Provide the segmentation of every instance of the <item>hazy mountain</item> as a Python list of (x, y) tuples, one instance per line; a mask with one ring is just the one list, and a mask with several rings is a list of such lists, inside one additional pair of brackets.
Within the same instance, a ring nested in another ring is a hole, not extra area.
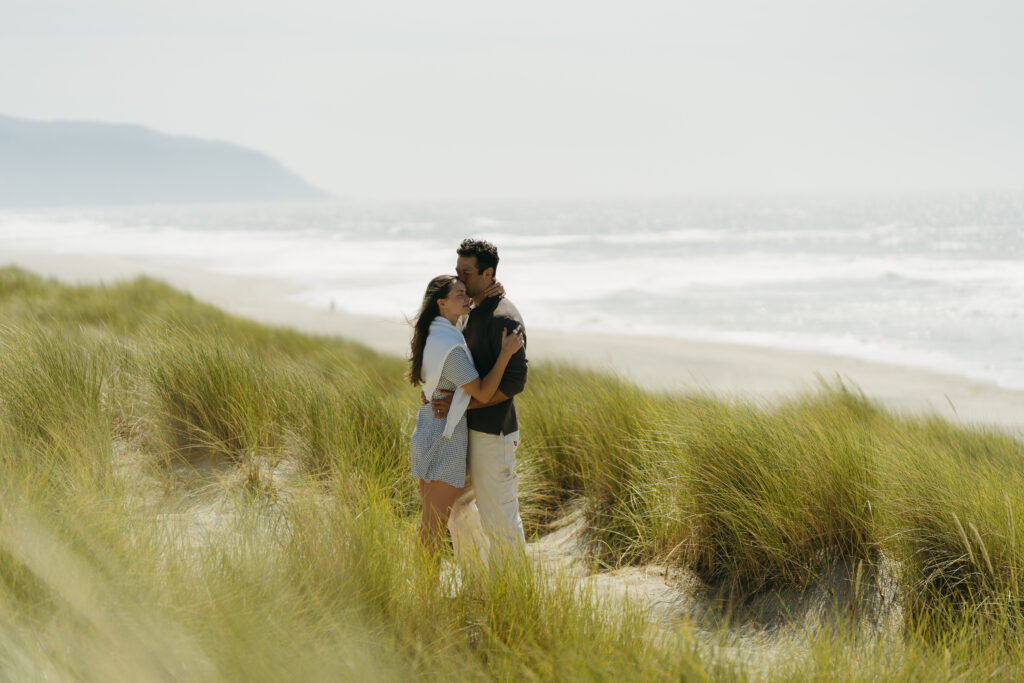
[(79, 122), (45, 122), (20, 119), (0, 115), (0, 206), (50, 206), (55, 205), (259, 201), (318, 199), (329, 197), (263, 153), (227, 143), (163, 134), (140, 126)]

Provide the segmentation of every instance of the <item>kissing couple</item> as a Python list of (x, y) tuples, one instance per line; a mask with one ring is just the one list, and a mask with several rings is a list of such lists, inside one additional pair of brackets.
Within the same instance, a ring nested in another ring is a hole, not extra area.
[(483, 556), (489, 546), (500, 553), (518, 553), (525, 550), (525, 539), (518, 506), (515, 453), (519, 443), (519, 428), (514, 397), (524, 389), (527, 377), (526, 336), (522, 318), (495, 279), (499, 258), (497, 248), (488, 241), (465, 239), (457, 250), (456, 275), (440, 275), (429, 282), (413, 326), (409, 380), (422, 389), (424, 403), (418, 411), (410, 445), (411, 474), (418, 480), (422, 510), (420, 542), (429, 552), (438, 553), (446, 546), (445, 527), (449, 529), (457, 558), (472, 550)]

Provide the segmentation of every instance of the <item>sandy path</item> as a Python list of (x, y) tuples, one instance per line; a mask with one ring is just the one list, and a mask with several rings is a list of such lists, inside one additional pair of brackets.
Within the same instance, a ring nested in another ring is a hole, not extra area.
[[(650, 389), (672, 391), (704, 390), (756, 399), (769, 399), (816, 386), (820, 377), (842, 377), (891, 408), (915, 412), (928, 411), (965, 422), (994, 424), (1024, 433), (1024, 392), (1004, 389), (990, 383), (908, 367), (881, 364), (830, 355), (784, 351), (737, 345), (610, 335), (581, 335), (530, 329), (529, 354), (532, 360), (559, 361), (620, 374)], [(69, 283), (111, 282), (145, 274), (164, 281), (220, 308), (264, 323), (286, 326), (309, 333), (344, 336), (386, 353), (403, 356), (407, 351), (408, 329), (401, 319), (373, 318), (314, 308), (295, 302), (296, 287), (271, 279), (213, 273), (156, 260), (111, 256), (10, 251), (0, 257), (0, 265), (13, 264)]]

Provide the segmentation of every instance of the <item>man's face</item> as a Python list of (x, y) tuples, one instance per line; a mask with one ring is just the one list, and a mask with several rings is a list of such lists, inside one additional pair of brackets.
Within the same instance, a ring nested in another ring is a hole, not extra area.
[(459, 256), (457, 260), (456, 273), (458, 277), (466, 286), (467, 292), (470, 297), (476, 297), (482, 293), (493, 281), (493, 269), (489, 268), (485, 269), (483, 273), (477, 273), (477, 256)]

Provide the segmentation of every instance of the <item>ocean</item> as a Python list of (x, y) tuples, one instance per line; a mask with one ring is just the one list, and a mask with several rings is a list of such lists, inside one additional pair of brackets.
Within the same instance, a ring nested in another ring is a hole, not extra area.
[(456, 245), (466, 236), (490, 240), (500, 248), (498, 277), (532, 329), (570, 330), (725, 342), (835, 354), (952, 373), (1024, 390), (1024, 193), (948, 193), (906, 195), (719, 197), (651, 201), (402, 203), (336, 202), (0, 211), (0, 255), (11, 250), (138, 256), (220, 273), (274, 277), (296, 286), (298, 303), (387, 317), (414, 314), (429, 278), (454, 270)]

